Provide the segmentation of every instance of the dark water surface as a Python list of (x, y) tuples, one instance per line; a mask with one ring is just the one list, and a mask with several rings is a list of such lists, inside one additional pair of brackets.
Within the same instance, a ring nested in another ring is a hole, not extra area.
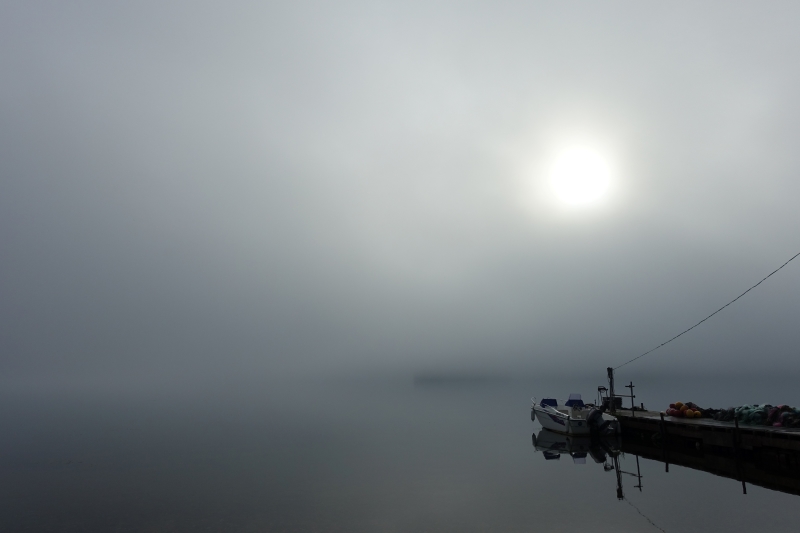
[[(549, 462), (532, 447), (531, 435), (541, 428), (530, 420), (529, 396), (581, 394), (591, 399), (603, 376), (597, 378), (413, 383), (413, 379), (290, 383), (209, 387), (179, 393), (108, 390), (94, 393), (13, 391), (3, 393), (0, 414), (4, 435), (0, 447), (0, 530), (77, 532), (258, 531), (527, 531), (668, 532), (798, 531), (798, 497), (749, 485), (747, 496), (736, 481), (672, 465), (668, 474), (661, 463), (640, 459), (643, 491), (634, 488), (636, 477), (624, 478), (626, 501), (617, 500), (615, 474), (594, 463), (574, 464), (568, 456)], [(708, 379), (637, 381), (638, 399), (654, 410), (671, 401), (692, 401), (711, 407), (760, 402), (800, 404), (795, 381)], [(622, 457), (622, 469), (636, 472), (634, 456)]]

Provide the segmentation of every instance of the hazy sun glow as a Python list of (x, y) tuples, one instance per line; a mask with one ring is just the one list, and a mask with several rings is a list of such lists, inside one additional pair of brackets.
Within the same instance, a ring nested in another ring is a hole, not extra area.
[(567, 204), (578, 205), (590, 204), (600, 200), (606, 194), (610, 180), (610, 170), (608, 165), (602, 157), (592, 150), (581, 148), (574, 148), (560, 153), (552, 167), (550, 175), (551, 185), (558, 198)]

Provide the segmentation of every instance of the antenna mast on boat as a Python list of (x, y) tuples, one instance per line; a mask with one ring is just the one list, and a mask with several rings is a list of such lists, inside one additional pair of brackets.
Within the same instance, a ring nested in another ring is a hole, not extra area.
[(608, 374), (610, 393), (610, 410), (613, 414), (615, 411), (615, 401), (616, 395), (615, 397), (614, 380), (614, 368), (610, 367), (607, 368)]

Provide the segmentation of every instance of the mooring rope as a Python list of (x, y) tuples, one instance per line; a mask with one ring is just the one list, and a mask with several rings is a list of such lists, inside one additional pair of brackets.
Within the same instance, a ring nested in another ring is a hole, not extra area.
[(800, 251), (757, 283), (749, 288), (741, 294), (697, 323), (666, 341), (646, 352), (614, 368), (614, 370), (618, 369), (651, 353), (669, 343), (700, 325), (715, 315), (741, 298), (746, 294), (758, 286), (771, 276), (776, 273), (797, 257), (800, 256)]

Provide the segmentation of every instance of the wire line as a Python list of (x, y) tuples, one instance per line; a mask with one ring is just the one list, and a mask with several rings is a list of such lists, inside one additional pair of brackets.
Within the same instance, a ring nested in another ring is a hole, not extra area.
[(762, 279), (757, 283), (749, 288), (741, 294), (697, 323), (666, 341), (646, 352), (614, 368), (614, 370), (618, 369), (651, 353), (676, 339), (695, 328), (715, 315), (741, 298), (746, 294), (758, 286), (771, 276), (776, 273), (797, 257), (800, 256), (800, 251), (786, 262)]
[(638, 507), (631, 502), (628, 498), (624, 498), (624, 501), (630, 505), (655, 528), (663, 532), (663, 533), (667, 532), (662, 528), (656, 524), (647, 516), (643, 513), (641, 511)]

